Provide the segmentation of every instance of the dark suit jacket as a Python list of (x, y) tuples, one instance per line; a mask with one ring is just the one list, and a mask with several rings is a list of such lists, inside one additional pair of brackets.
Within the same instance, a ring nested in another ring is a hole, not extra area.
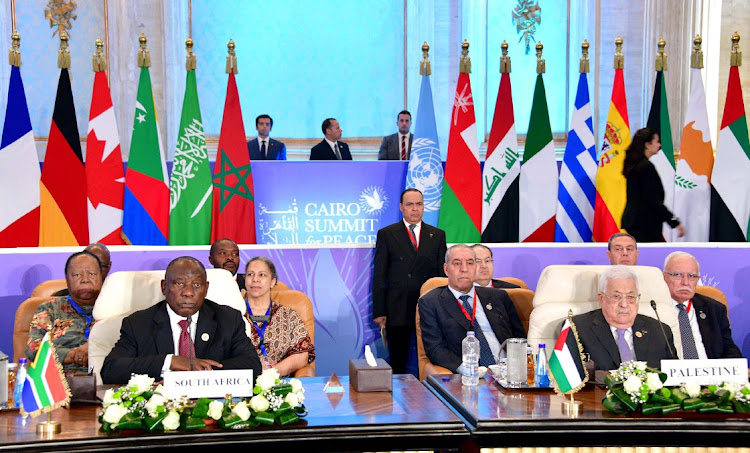
[(498, 279), (492, 279), (492, 285), (494, 288), (507, 289), (516, 289), (521, 288), (520, 286), (515, 284), (511, 283)]
[(728, 317), (727, 308), (721, 303), (711, 298), (696, 293), (692, 299), (702, 339), (707, 355), (708, 359), (723, 358), (741, 358), (742, 355), (740, 350), (733, 341)]
[[(399, 133), (395, 133), (384, 137), (381, 144), (378, 156), (378, 160), (401, 160), (401, 147)], [(409, 134), (406, 152), (406, 160), (409, 160), (413, 138), (413, 134)]]
[[(325, 139), (311, 149), (310, 160), (338, 160), (333, 150), (325, 140)], [(337, 141), (342, 160), (352, 160), (348, 145), (340, 140)]]
[[(166, 355), (176, 354), (165, 300), (149, 308), (136, 312), (125, 318), (122, 323), (120, 338), (105, 360), (101, 370), (102, 381), (106, 384), (126, 384), (132, 374), (146, 374), (156, 379), (161, 379), (161, 371)], [(221, 363), (224, 369), (252, 369), (256, 377), (261, 373), (261, 364), (254, 347), (245, 332), (245, 325), (239, 311), (205, 299), (199, 315), (195, 337), (195, 353), (197, 358), (214, 360)], [(204, 333), (208, 335), (208, 341), (203, 340)]]
[(637, 242), (663, 242), (662, 226), (665, 221), (673, 228), (680, 223), (673, 219), (673, 215), (664, 205), (664, 192), (661, 180), (653, 164), (647, 159), (643, 157), (629, 173), (626, 184), (626, 204), (622, 217), (622, 228), (635, 237)]
[[(584, 314), (574, 316), (573, 319), (584, 353), (588, 353), (599, 370), (613, 370), (618, 368), (621, 363), (618, 347), (609, 325), (603, 315), (602, 310), (598, 309)], [(675, 351), (671, 329), (667, 325), (662, 323), (668, 339), (669, 345), (665, 340), (658, 321), (645, 315), (637, 314), (632, 327), (635, 353), (635, 359), (639, 361), (646, 361), (650, 367), (659, 368), (661, 359), (672, 359), (670, 350)]]
[(422, 284), (430, 278), (444, 275), (443, 266), (447, 247), (444, 231), (422, 222), (418, 252), (414, 249), (404, 222), (400, 221), (378, 230), (376, 243), (372, 292), (373, 302), (373, 318), (387, 315), (387, 324), (397, 327), (414, 327), (417, 302)]
[[(419, 299), (420, 324), (425, 352), (432, 363), (454, 371), (462, 364), (462, 341), (466, 336), (466, 332), (472, 329), (471, 323), (464, 315), (459, 307), (456, 299), (448, 287), (444, 286), (432, 290)], [(505, 291), (487, 288), (475, 287), (478, 298), (476, 310), (483, 309), (498, 341), (502, 344), (508, 338), (525, 338), (526, 334), (520, 319)], [(512, 312), (505, 311), (508, 306), (512, 308)]]
[(269, 137), (269, 140), (267, 144), (267, 154), (265, 155), (261, 154), (260, 147), (257, 138), (247, 142), (248, 146), (250, 160), (286, 160), (286, 149), (284, 143)]
[(236, 273), (237, 279), (237, 283), (240, 290), (244, 290), (246, 289), (245, 282), (245, 274), (242, 274), (238, 273), (237, 275)]

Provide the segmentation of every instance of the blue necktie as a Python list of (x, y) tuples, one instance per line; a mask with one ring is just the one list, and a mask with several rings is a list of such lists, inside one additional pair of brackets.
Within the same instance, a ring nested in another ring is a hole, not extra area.
[[(472, 327), (475, 333), (476, 338), (479, 340), (480, 346), (480, 355), (479, 364), (482, 366), (488, 366), (496, 364), (495, 358), (483, 333), (481, 328), (475, 318)], [(467, 311), (467, 313), (473, 313), (473, 308), (469, 301), (469, 295), (463, 295), (459, 297)]]

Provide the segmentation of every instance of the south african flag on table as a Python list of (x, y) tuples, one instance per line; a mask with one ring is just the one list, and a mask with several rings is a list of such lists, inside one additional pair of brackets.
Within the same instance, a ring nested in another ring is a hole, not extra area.
[(69, 388), (61, 366), (57, 361), (57, 357), (48, 332), (40, 344), (35, 360), (30, 364), (22, 393), (20, 409), (22, 415), (26, 417), (30, 415), (34, 417), (62, 406), (68, 405), (71, 397)]

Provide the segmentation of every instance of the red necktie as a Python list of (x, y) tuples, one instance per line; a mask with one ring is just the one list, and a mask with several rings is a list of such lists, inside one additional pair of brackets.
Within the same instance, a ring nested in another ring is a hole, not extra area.
[(186, 357), (195, 356), (194, 346), (190, 335), (189, 328), (187, 320), (180, 320), (179, 324), (182, 330), (179, 338), (178, 349), (179, 347), (178, 354), (179, 356)]
[(405, 140), (406, 136), (401, 136), (401, 160), (406, 160), (406, 149)]

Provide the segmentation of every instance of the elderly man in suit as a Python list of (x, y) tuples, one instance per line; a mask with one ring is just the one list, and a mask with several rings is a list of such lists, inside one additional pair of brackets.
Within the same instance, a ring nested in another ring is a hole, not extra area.
[(273, 126), (273, 120), (268, 114), (261, 114), (256, 119), (256, 129), (258, 133), (257, 138), (249, 141), (248, 146), (250, 160), (286, 160), (286, 149), (284, 143), (274, 139), (269, 136)]
[(310, 160), (352, 160), (348, 145), (340, 140), (343, 132), (337, 120), (333, 118), (326, 118), (321, 127), (325, 137), (322, 141), (311, 149)]
[(223, 369), (252, 369), (256, 377), (261, 371), (261, 364), (254, 347), (246, 333), (241, 313), (233, 308), (221, 305), (205, 298), (209, 285), (203, 265), (193, 257), (178, 257), (169, 264), (161, 284), (164, 300), (149, 308), (132, 314), (123, 320), (119, 339), (105, 360), (101, 370), (101, 376), (104, 384), (122, 384), (127, 382), (132, 374), (146, 374), (158, 380), (166, 370), (181, 371)]
[(425, 352), (432, 363), (462, 373), (462, 342), (468, 331), (474, 331), (480, 345), (479, 365), (486, 366), (494, 364), (501, 344), (510, 337), (526, 337), (521, 321), (505, 291), (474, 286), (474, 280), (476, 272), (476, 255), (474, 249), (464, 244), (456, 244), (449, 248), (445, 256), (444, 271), (448, 277), (448, 285), (434, 289), (420, 298), (419, 302), (420, 324)]
[(395, 374), (406, 374), (411, 342), (415, 340), (415, 323), (416, 307), (421, 287), (431, 277), (444, 276), (442, 266), (446, 250), (445, 232), (423, 222), (424, 207), (423, 194), (418, 190), (413, 188), (402, 191), (399, 207), (403, 215), (403, 220), (383, 228), (377, 232), (372, 290), (373, 306), (373, 321), (382, 329), (386, 328), (386, 336), (389, 352), (389, 361)]
[(595, 363), (596, 369), (609, 370), (618, 368), (621, 363), (634, 360), (647, 362), (650, 367), (660, 368), (660, 360), (673, 358), (674, 345), (671, 329), (666, 325), (654, 319), (638, 313), (640, 295), (637, 274), (627, 266), (615, 265), (606, 269), (600, 276), (598, 296), (601, 308), (572, 318), (577, 329), (579, 338), (584, 350)]
[(695, 292), (700, 275), (700, 269), (696, 258), (688, 253), (679, 250), (668, 255), (664, 262), (663, 274), (677, 311), (682, 343), (682, 359), (690, 359), (739, 358), (743, 355), (732, 339), (727, 309), (723, 304), (709, 297), (700, 295)]
[(409, 160), (413, 136), (409, 131), (411, 124), (411, 115), (409, 111), (404, 110), (398, 113), (397, 122), (398, 132), (384, 137), (381, 144), (378, 156), (378, 160)]

